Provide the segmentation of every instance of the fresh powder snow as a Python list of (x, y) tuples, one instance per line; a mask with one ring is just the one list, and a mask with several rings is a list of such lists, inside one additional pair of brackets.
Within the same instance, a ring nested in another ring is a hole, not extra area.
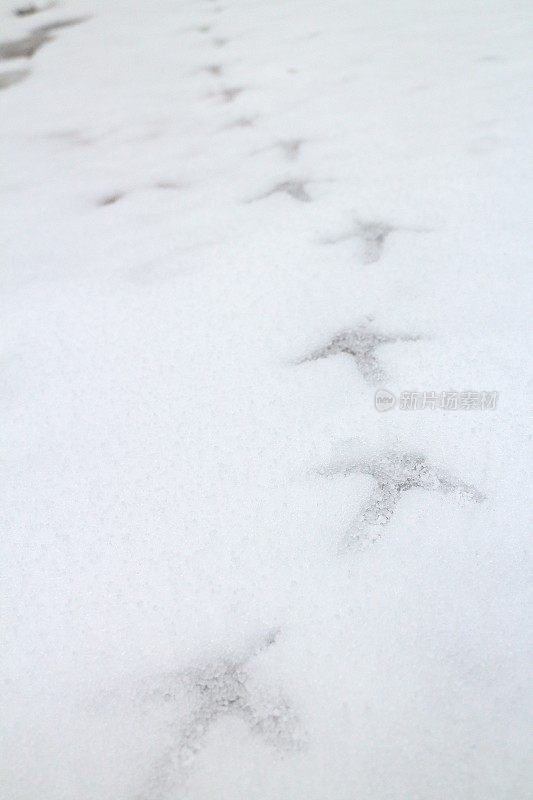
[(528, 493), (532, 463), (528, 430), (532, 252), (533, 6), (521, 0), (0, 0), (0, 224), (1, 660), (0, 796), (1, 800), (526, 800), (532, 796), (531, 611)]

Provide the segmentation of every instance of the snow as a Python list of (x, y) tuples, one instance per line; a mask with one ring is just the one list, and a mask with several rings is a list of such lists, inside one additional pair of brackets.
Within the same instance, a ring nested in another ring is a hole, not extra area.
[[(531, 5), (525, 1), (277, 0), (69, 0), (17, 15), (31, 3), (0, 0), (0, 43), (40, 42), (34, 54), (13, 57), (13, 46), (0, 48), (1, 262), (2, 610), (0, 793), (5, 800), (475, 800), (527, 800), (531, 783), (527, 474), (530, 466), (527, 431), (531, 234)], [(374, 391), (379, 385), (391, 391), (498, 391), (496, 410), (374, 410)], [(342, 546), (354, 525), (372, 539), (364, 548)]]

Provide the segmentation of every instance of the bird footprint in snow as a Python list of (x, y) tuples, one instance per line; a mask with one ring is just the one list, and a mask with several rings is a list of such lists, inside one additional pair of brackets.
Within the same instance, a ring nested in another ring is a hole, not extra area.
[(378, 262), (382, 256), (386, 241), (391, 234), (401, 231), (419, 233), (428, 232), (426, 229), (395, 226), (388, 223), (376, 221), (372, 222), (367, 222), (359, 220), (355, 220), (353, 225), (350, 230), (341, 235), (323, 240), (323, 244), (334, 244), (351, 239), (359, 239), (362, 243), (361, 260), (363, 264), (372, 264)]
[(321, 359), (338, 354), (345, 354), (351, 356), (354, 360), (358, 370), (366, 382), (371, 385), (377, 385), (386, 379), (386, 374), (376, 354), (377, 347), (381, 345), (399, 342), (418, 342), (422, 337), (410, 334), (383, 334), (370, 330), (366, 325), (362, 325), (357, 328), (350, 330), (345, 330), (335, 334), (325, 346), (313, 351), (295, 363), (300, 364)]
[(456, 495), (465, 500), (479, 502), (485, 499), (484, 495), (471, 485), (430, 464), (424, 455), (414, 452), (399, 452), (390, 449), (373, 458), (336, 465), (319, 470), (319, 474), (329, 476), (358, 474), (369, 475), (375, 480), (376, 486), (372, 494), (360, 511), (347, 532), (341, 547), (342, 551), (352, 548), (362, 549), (381, 538), (383, 526), (388, 524), (403, 493), (412, 489), (420, 489)]
[(268, 745), (285, 750), (298, 750), (304, 743), (304, 736), (298, 719), (283, 695), (276, 691), (268, 691), (253, 679), (250, 663), (254, 658), (275, 644), (279, 631), (273, 631), (238, 657), (223, 657), (184, 671), (168, 673), (157, 680), (149, 693), (149, 699), (154, 703), (175, 704), (178, 708), (180, 699), (186, 698), (191, 709), (185, 719), (176, 718), (173, 727), (175, 731), (175, 741), (159, 761), (145, 790), (139, 797), (145, 800), (159, 800), (170, 796), (185, 779), (201, 747), (210, 728), (220, 719), (227, 716), (237, 717), (244, 722), (252, 733), (261, 737)]

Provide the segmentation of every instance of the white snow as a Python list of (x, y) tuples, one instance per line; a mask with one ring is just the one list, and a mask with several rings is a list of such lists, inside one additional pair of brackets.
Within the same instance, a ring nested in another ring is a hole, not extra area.
[[(0, 205), (2, 516), (0, 797), (10, 800), (527, 800), (531, 790), (528, 474), (531, 464), (527, 427), (531, 282), (532, 6), (526, 0), (81, 0), (63, 0), (34, 14), (13, 15), (32, 3), (0, 0), (0, 45), (33, 37), (37, 29), (74, 18), (79, 24), (51, 29), (34, 56), (0, 59)], [(339, 547), (371, 498), (411, 480), (410, 454), (421, 454), (432, 470), (475, 488), (472, 493), (433, 490), (433, 472), (393, 500), (378, 540), (364, 549)], [(375, 411), (373, 376), (390, 391), (499, 391), (497, 410)], [(364, 329), (394, 339), (376, 346), (377, 371), (342, 351), (311, 359), (342, 332)], [(390, 461), (408, 471), (390, 479)], [(385, 468), (387, 487), (375, 489)]]

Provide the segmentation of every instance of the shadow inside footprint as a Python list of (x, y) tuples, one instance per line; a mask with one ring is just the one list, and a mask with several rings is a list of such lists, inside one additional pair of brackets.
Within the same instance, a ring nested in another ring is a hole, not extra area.
[(211, 64), (204, 67), (201, 71), (209, 74), (215, 76), (221, 76), (223, 71), (223, 65), (217, 64)]
[(0, 74), (0, 90), (3, 90), (22, 81), (27, 78), (30, 74), (30, 70), (17, 70)]
[(154, 183), (154, 188), (166, 190), (176, 190), (184, 187), (181, 185), (178, 182), (170, 180), (162, 180)]
[(115, 204), (124, 198), (125, 194), (121, 192), (118, 192), (102, 197), (97, 203), (98, 206), (103, 207), (109, 206)]
[(0, 43), (0, 60), (6, 60), (24, 58), (32, 58), (40, 48), (54, 39), (51, 34), (57, 30), (79, 24), (87, 20), (89, 17), (79, 17), (47, 24), (37, 28), (27, 36), (17, 40)]
[(56, 5), (55, 1), (42, 5), (29, 4), (25, 6), (18, 7), (13, 10), (13, 15), (20, 17), (30, 16), (43, 11), (48, 10)]
[(352, 228), (348, 231), (335, 237), (324, 239), (322, 243), (331, 245), (348, 240), (353, 239), (359, 240), (362, 246), (360, 256), (361, 263), (368, 265), (377, 263), (382, 257), (387, 239), (392, 234), (399, 232), (424, 233), (430, 232), (427, 229), (410, 227), (396, 226), (380, 221), (372, 221), (354, 220)]
[(235, 120), (227, 125), (223, 127), (224, 130), (236, 128), (247, 128), (255, 126), (255, 118), (249, 117), (242, 117)]
[(51, 33), (68, 27), (72, 27), (81, 24), (91, 18), (88, 16), (81, 16), (83, 17), (78, 17), (60, 20), (40, 26), (36, 29), (37, 32), (46, 33)]
[(245, 91), (245, 87), (229, 87), (213, 94), (212, 96), (220, 97), (224, 103), (231, 103), (241, 94)]
[(21, 39), (0, 43), (0, 60), (6, 60), (24, 58), (31, 58), (43, 45), (52, 40), (52, 37), (40, 31), (35, 32)]
[(301, 180), (292, 180), (290, 181), (285, 181), (275, 185), (272, 189), (246, 202), (250, 203), (265, 199), (279, 193), (288, 195), (293, 199), (301, 202), (308, 203), (313, 200), (307, 191), (306, 186), (308, 182)]

